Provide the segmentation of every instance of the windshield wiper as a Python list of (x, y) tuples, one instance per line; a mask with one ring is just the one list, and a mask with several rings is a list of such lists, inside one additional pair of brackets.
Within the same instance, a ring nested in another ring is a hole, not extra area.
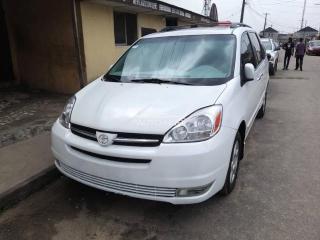
[(193, 84), (182, 82), (166, 80), (155, 78), (149, 78), (147, 79), (135, 79), (131, 80), (131, 82), (146, 83), (163, 84), (167, 84), (184, 85), (191, 85)]

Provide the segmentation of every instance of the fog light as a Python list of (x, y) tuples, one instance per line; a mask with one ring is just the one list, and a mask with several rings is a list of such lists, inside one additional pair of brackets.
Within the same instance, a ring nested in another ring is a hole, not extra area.
[(210, 187), (211, 187), (213, 183), (211, 183), (209, 184), (204, 186), (191, 188), (182, 188), (177, 190), (177, 196), (180, 197), (189, 197), (198, 196), (203, 194), (208, 191)]

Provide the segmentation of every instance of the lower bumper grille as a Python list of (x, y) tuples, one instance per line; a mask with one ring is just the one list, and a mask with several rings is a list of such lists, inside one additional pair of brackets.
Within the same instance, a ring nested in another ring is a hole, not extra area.
[(58, 165), (63, 171), (72, 176), (83, 181), (108, 189), (118, 191), (125, 193), (130, 193), (148, 196), (161, 197), (176, 197), (177, 188), (169, 188), (159, 187), (140, 185), (111, 180), (85, 173), (68, 166), (60, 161), (57, 161)]

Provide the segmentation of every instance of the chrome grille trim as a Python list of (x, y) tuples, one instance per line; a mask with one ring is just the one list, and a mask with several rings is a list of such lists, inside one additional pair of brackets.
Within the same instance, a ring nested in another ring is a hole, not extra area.
[(156, 139), (142, 139), (126, 138), (118, 138), (118, 137), (114, 139), (114, 142), (119, 142), (126, 143), (124, 142), (131, 143), (157, 143), (160, 141)]
[(160, 145), (162, 141), (163, 137), (162, 135), (148, 134), (123, 133), (118, 133), (102, 131), (82, 126), (75, 124), (71, 124), (70, 128), (72, 133), (76, 135), (90, 140), (97, 141), (96, 133), (97, 131), (102, 132), (117, 134), (117, 137), (113, 140), (113, 144), (115, 145), (134, 146), (151, 147), (155, 147)]
[(83, 181), (103, 187), (111, 190), (119, 191), (125, 193), (132, 193), (136, 194), (143, 195), (158, 197), (176, 197), (177, 188), (156, 187), (150, 186), (140, 185), (111, 180), (99, 177), (89, 174), (83, 172), (75, 169), (65, 164), (60, 161), (57, 161), (58, 166), (66, 173), (74, 177)]
[(80, 130), (76, 128), (73, 128), (71, 127), (72, 132), (78, 133), (78, 134), (86, 136), (96, 140), (96, 134), (91, 134), (87, 132)]

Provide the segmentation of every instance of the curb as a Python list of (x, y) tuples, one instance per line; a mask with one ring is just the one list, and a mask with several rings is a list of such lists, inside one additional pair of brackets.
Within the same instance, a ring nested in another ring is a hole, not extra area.
[(9, 209), (35, 192), (38, 191), (50, 183), (57, 179), (61, 175), (54, 165), (49, 167), (31, 177), (16, 185), (10, 189), (5, 192), (0, 193), (0, 213), (5, 210)]

